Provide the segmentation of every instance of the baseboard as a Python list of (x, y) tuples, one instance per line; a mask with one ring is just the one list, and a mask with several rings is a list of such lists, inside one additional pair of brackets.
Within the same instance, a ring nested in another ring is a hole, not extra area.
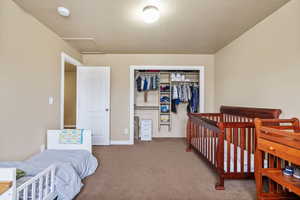
[(111, 140), (110, 144), (113, 145), (132, 145), (133, 143), (129, 140)]

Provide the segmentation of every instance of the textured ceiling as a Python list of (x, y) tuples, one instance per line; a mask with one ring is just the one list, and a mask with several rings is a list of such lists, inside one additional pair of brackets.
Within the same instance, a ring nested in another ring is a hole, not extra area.
[[(31, 14), (63, 38), (67, 38), (68, 42), (81, 52), (125, 53), (195, 53), (209, 54), (215, 52), (229, 43), (289, 1), (290, 0), (41, 0), (13, 0), (18, 4), (26, 11)], [(155, 4), (161, 10), (161, 18), (156, 23), (150, 24), (144, 23), (141, 18), (141, 9), (148, 4)], [(71, 16), (66, 18), (59, 16), (56, 10), (58, 6), (63, 6), (69, 8), (71, 12)], [(77, 38), (77, 40), (69, 40), (68, 38)], [(80, 38), (86, 38), (81, 41)]]

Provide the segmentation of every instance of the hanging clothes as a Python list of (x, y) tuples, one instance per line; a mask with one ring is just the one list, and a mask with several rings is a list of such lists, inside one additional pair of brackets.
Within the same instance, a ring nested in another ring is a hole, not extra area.
[(138, 74), (136, 78), (136, 87), (138, 92), (154, 90), (157, 90), (158, 88), (158, 83), (159, 79), (157, 75), (142, 75)]
[(147, 77), (148, 85), (147, 90), (151, 90), (151, 84), (154, 84), (152, 83), (151, 82), (151, 77), (149, 77), (151, 76)]
[(148, 82), (147, 77), (144, 77), (143, 91), (147, 91), (148, 86)]
[(193, 85), (195, 86), (191, 86), (191, 98), (187, 107), (187, 112), (196, 113), (198, 112), (199, 108), (199, 86), (197, 85)]
[(136, 83), (137, 91), (140, 92), (142, 91), (142, 86), (141, 88), (142, 84), (142, 79), (139, 75), (136, 79)]
[(151, 76), (150, 78), (150, 82), (149, 86), (150, 90), (153, 90), (154, 82), (154, 76)]

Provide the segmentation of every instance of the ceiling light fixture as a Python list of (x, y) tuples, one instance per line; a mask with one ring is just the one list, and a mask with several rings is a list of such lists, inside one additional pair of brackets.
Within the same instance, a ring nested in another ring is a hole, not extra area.
[(146, 23), (152, 23), (158, 20), (160, 17), (159, 9), (157, 7), (150, 5), (145, 7), (144, 6), (143, 13), (143, 18)]
[(57, 11), (61, 16), (67, 17), (71, 14), (70, 13), (69, 9), (68, 9), (64, 7), (59, 7), (58, 6)]

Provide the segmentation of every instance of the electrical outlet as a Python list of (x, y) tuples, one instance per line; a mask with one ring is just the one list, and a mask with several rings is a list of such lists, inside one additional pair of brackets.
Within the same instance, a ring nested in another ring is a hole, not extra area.
[(129, 131), (128, 132), (128, 128), (125, 128), (124, 130), (124, 134), (127, 135), (128, 135)]

